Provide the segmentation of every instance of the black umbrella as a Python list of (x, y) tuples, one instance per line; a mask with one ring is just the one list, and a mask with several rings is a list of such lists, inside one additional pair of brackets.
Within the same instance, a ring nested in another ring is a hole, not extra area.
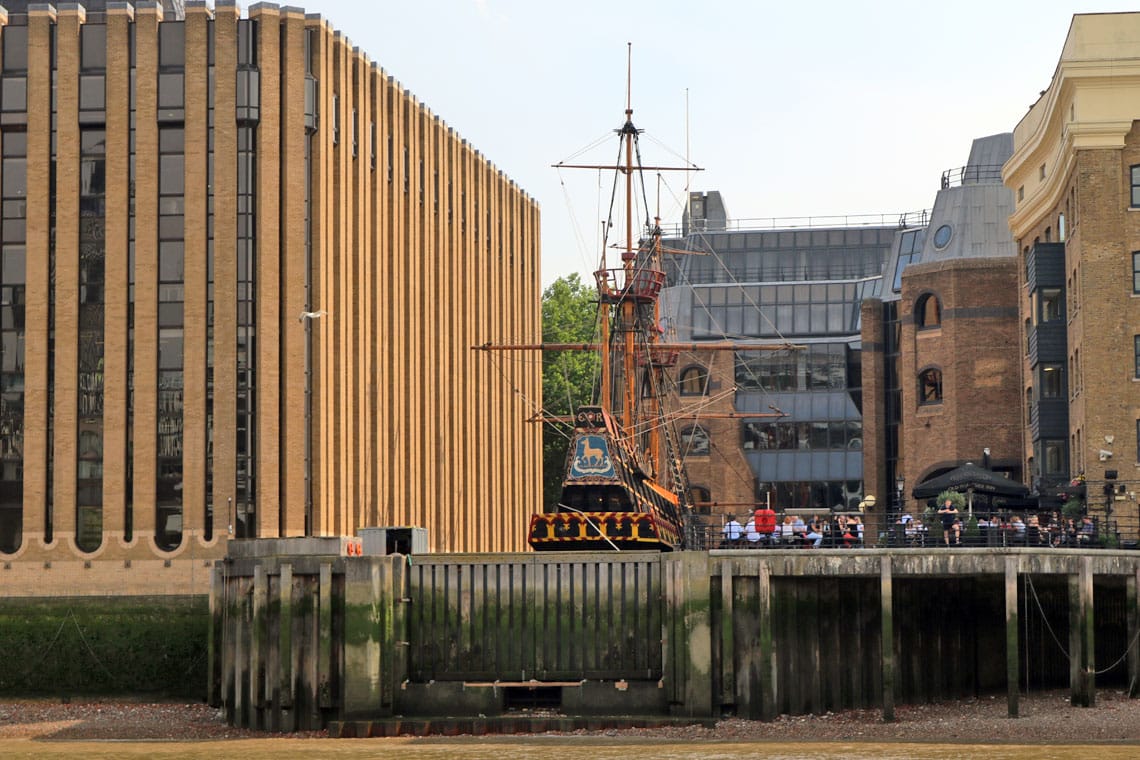
[(971, 490), (975, 493), (1009, 497), (1026, 497), (1029, 492), (1025, 486), (1002, 475), (972, 464), (968, 463), (957, 468), (919, 484), (912, 491), (913, 496), (918, 499), (935, 497), (944, 491), (966, 492)]

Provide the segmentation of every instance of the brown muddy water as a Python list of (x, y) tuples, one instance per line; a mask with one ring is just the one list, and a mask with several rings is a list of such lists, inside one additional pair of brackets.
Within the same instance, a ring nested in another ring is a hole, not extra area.
[(20, 758), (80, 758), (100, 760), (114, 758), (185, 758), (191, 760), (222, 760), (230, 757), (245, 760), (310, 760), (314, 758), (376, 758), (408, 760), (504, 760), (512, 758), (534, 758), (538, 760), (679, 760), (693, 758), (704, 760), (737, 760), (741, 758), (766, 758), (772, 760), (907, 760), (914, 758), (941, 760), (982, 757), (989, 760), (1084, 760), (1094, 755), (1097, 760), (1130, 760), (1140, 755), (1140, 749), (1133, 746), (1080, 746), (872, 743), (662, 742), (640, 739), (621, 740), (602, 737), (559, 737), (516, 738), (376, 739), (345, 740), (280, 738), (198, 742), (66, 742), (29, 739), (0, 741), (0, 757), (9, 760)]

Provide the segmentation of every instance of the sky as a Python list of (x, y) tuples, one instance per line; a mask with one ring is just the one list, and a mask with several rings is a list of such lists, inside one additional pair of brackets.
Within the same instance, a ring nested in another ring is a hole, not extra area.
[(604, 146), (573, 159), (579, 162), (613, 162), (626, 101), (627, 44), (632, 44), (632, 104), (645, 164), (682, 165), (686, 154), (703, 172), (666, 174), (659, 190), (662, 221), (679, 224), (686, 191), (721, 191), (731, 220), (878, 214), (890, 217), (931, 207), (943, 171), (965, 165), (973, 138), (1011, 131), (1052, 79), (1073, 14), (1135, 10), (1129, 3), (1040, 0), (959, 0), (955, 2), (707, 0), (699, 2), (612, 0), (306, 0), (305, 11), (320, 14), (541, 204), (543, 285), (577, 271), (589, 283), (599, 255), (598, 230), (608, 204), (608, 184), (601, 188), (596, 172), (552, 169), (609, 134)]

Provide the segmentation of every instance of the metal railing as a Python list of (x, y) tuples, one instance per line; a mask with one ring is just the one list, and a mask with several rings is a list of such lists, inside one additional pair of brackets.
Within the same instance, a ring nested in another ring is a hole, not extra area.
[(929, 223), (930, 209), (891, 214), (862, 214), (748, 218), (721, 220), (696, 218), (680, 223), (661, 225), (663, 237), (671, 238), (681, 237), (690, 233), (758, 231), (861, 227), (907, 228), (912, 227), (924, 227)]
[(998, 165), (971, 165), (945, 170), (942, 175), (941, 182), (941, 190), (969, 184), (1002, 184), (1002, 165)]

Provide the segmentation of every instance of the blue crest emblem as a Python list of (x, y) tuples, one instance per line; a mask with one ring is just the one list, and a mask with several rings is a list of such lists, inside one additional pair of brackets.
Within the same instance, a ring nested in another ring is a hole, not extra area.
[(606, 441), (602, 436), (594, 435), (582, 435), (577, 438), (575, 445), (575, 451), (569, 473), (571, 478), (588, 477), (615, 477), (615, 472)]

